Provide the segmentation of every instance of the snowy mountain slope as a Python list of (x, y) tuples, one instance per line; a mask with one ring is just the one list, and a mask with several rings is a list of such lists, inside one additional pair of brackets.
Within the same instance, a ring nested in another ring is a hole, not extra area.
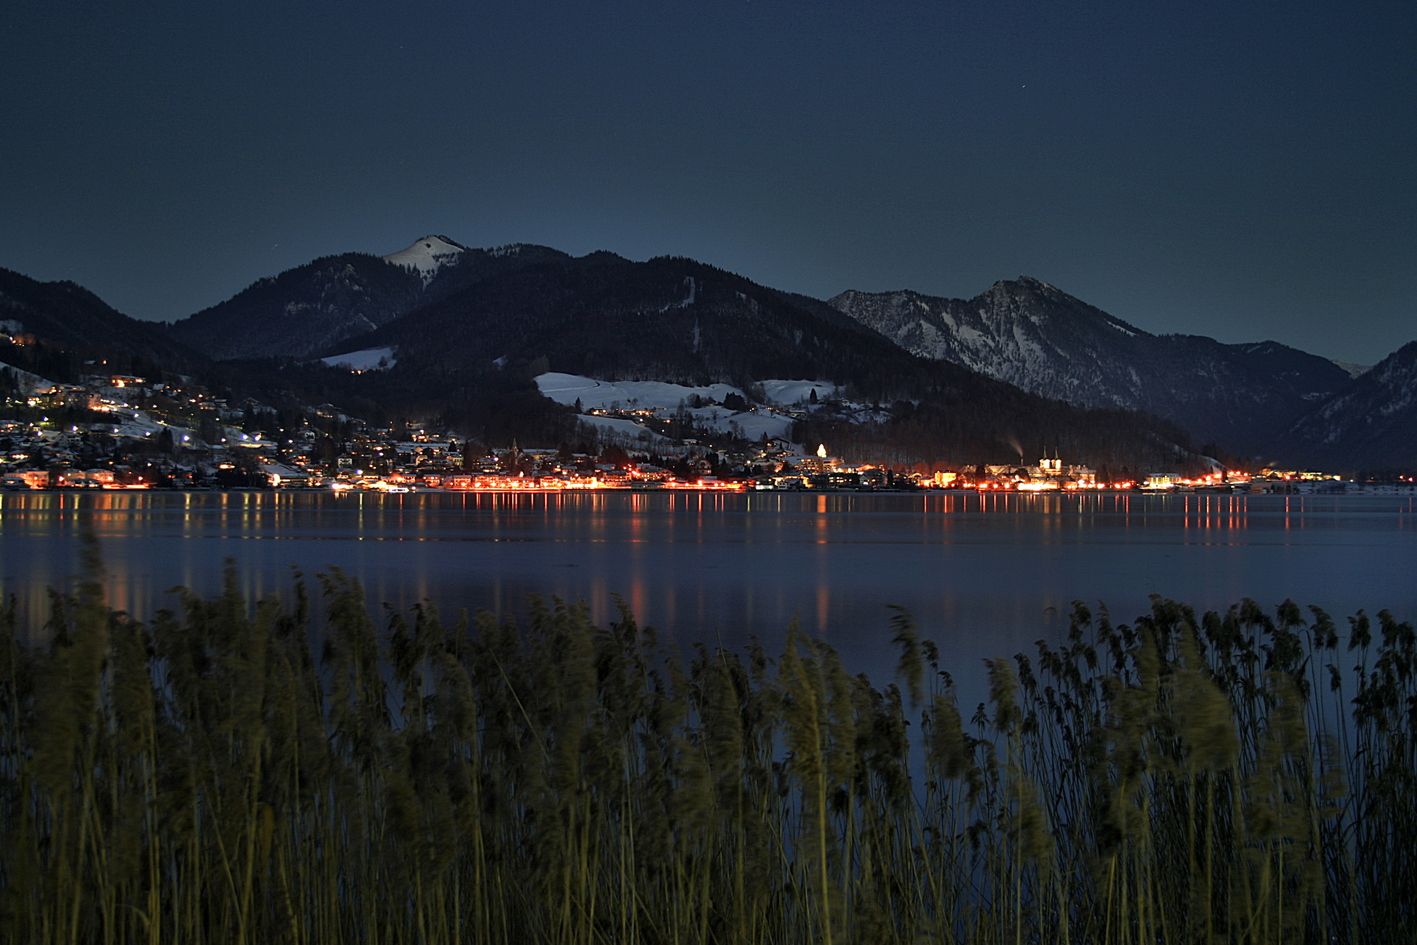
[(19, 393), (26, 396), (41, 392), (47, 392), (55, 387), (55, 382), (41, 376), (0, 361), (0, 370)]
[(771, 404), (784, 407), (809, 403), (814, 397), (823, 399), (835, 395), (837, 391), (837, 385), (829, 382), (802, 380), (785, 380), (771, 379), (760, 382), (766, 399)]
[[(534, 378), (542, 394), (557, 402), (569, 406), (580, 400), (583, 408), (618, 406), (671, 411), (690, 401), (696, 396), (708, 401), (721, 402), (730, 394), (746, 397), (745, 391), (731, 385), (719, 384), (695, 387), (656, 381), (603, 381), (581, 376), (554, 372), (548, 372)], [(831, 396), (837, 391), (837, 385), (824, 381), (770, 379), (759, 382), (767, 403), (776, 406), (787, 407), (807, 403), (814, 391), (821, 399)]]
[(968, 301), (935, 298), (908, 291), (875, 294), (847, 291), (828, 301), (839, 310), (883, 334), (911, 352), (931, 359), (950, 361), (1043, 395), (1090, 405), (1129, 406), (1141, 395), (1142, 379), (1126, 371), (1101, 390), (1089, 382), (1121, 351), (1131, 355), (1140, 331), (1037, 280), (1022, 276), (1017, 282), (1000, 281), (979, 297)]
[(600, 416), (583, 416), (578, 418), (579, 423), (586, 427), (594, 428), (604, 443), (614, 443), (629, 448), (663, 452), (673, 450), (676, 445), (674, 441), (632, 421), (625, 419)]
[(1417, 340), (1406, 345), (1361, 375), (1347, 389), (1316, 407), (1292, 425), (1287, 432), (1296, 453), (1317, 464), (1344, 469), (1417, 468)]
[(1139, 329), (1038, 280), (1022, 276), (1016, 281), (1000, 281), (975, 299), (955, 301), (907, 291), (875, 294), (848, 291), (829, 300), (832, 305), (917, 355), (959, 364), (1037, 394), (1084, 406), (1145, 410), (1181, 424), (1201, 442), (1216, 441), (1234, 451), (1261, 451), (1275, 447), (1277, 434), (1307, 407), (1345, 387), (1349, 374), (1329, 361), (1273, 342), (1230, 346), (1199, 336), (1156, 336)]

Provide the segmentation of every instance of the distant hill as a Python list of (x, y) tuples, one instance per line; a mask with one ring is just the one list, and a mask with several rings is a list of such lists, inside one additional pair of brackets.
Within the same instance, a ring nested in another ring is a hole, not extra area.
[(971, 300), (937, 298), (907, 291), (870, 294), (850, 290), (829, 300), (832, 306), (922, 357), (956, 363), (1034, 393), (1084, 406), (1145, 410), (1180, 424), (1200, 442), (1216, 442), (1235, 452), (1256, 453), (1279, 449), (1279, 437), (1302, 412), (1348, 386), (1350, 374), (1331, 361), (1273, 342), (1229, 346), (1202, 336), (1152, 335), (1038, 280), (1023, 276), (1015, 281), (1001, 281)]

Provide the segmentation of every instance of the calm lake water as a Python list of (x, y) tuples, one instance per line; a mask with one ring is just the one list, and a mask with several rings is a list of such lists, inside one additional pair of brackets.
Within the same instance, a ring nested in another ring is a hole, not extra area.
[(1322, 607), (1341, 620), (1361, 608), (1417, 622), (1417, 503), (1409, 497), (1098, 495), (573, 493), (569, 494), (91, 493), (0, 493), (0, 591), (18, 596), (32, 626), (43, 624), (47, 587), (71, 588), (79, 569), (80, 535), (91, 528), (102, 548), (110, 604), (144, 618), (176, 603), (176, 585), (215, 594), (225, 560), (235, 561), (242, 587), (252, 596), (290, 595), (295, 568), (310, 578), (335, 566), (363, 581), (370, 603), (402, 609), (429, 599), (450, 619), (460, 607), (524, 614), (530, 593), (585, 601), (599, 624), (613, 619), (617, 594), (670, 641), (741, 644), (754, 634), (776, 646), (792, 620), (842, 650), (851, 665), (883, 681), (892, 665), (888, 604), (906, 607), (941, 648), (948, 669), (972, 674), (984, 657), (1033, 651), (1034, 640), (1060, 638), (1074, 600), (1105, 604), (1116, 619), (1128, 621), (1146, 610), (1153, 592), (1205, 609), (1223, 609), (1247, 596), (1269, 609), (1286, 598)]

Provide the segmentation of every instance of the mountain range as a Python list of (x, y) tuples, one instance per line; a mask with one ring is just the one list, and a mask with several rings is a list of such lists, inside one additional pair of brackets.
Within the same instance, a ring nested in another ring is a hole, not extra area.
[[(832, 433), (905, 462), (923, 451), (931, 458), (1032, 461), (1042, 450), (1073, 449), (1105, 461), (1163, 462), (1167, 455), (1206, 455), (1348, 469), (1416, 466), (1417, 345), (1408, 345), (1360, 377), (1329, 360), (1269, 341), (1234, 346), (1200, 336), (1152, 335), (1034, 278), (1000, 281), (972, 300), (953, 300), (913, 292), (869, 293), (848, 290), (826, 301), (783, 292), (688, 258), (662, 257), (638, 263), (603, 251), (579, 257), (530, 244), (473, 250), (443, 236), (428, 236), (387, 257), (356, 253), (329, 256), (259, 281), (231, 298), (166, 327), (125, 318), (76, 285), (38, 282), (0, 270), (0, 317), (73, 346), (101, 342), (125, 354), (177, 365), (208, 358), (226, 378), (259, 374), (262, 384), (293, 384), (322, 399), (343, 395), (406, 414), (477, 423), (477, 415), (516, 402), (515, 415), (536, 413), (528, 378), (549, 370), (602, 378), (733, 384), (746, 392), (769, 378), (821, 379), (844, 385), (854, 399), (879, 406), (871, 429), (836, 427)], [(316, 360), (370, 348), (388, 352), (389, 369), (351, 376)]]

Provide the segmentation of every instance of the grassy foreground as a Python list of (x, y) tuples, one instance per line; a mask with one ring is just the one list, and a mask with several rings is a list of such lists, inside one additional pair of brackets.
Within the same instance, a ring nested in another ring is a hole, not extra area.
[(36, 943), (1016, 943), (1399, 942), (1417, 926), (1417, 787), (1413, 754), (1417, 642), (1411, 625), (1357, 614), (1342, 637), (1327, 615), (1283, 603), (1271, 617), (1248, 601), (1219, 616), (1161, 600), (1129, 626), (1076, 604), (1066, 647), (988, 664), (991, 701), (963, 718), (934, 652), (902, 611), (892, 622), (900, 681), (880, 689), (850, 672), (832, 648), (792, 632), (781, 655), (701, 649), (683, 659), (664, 651), (627, 610), (606, 629), (562, 602), (536, 606), (522, 628), (485, 614), (445, 627), (431, 605), (377, 625), (354, 581), (321, 575), (318, 607), (298, 584), (292, 602), (243, 600), (232, 573), (225, 593), (140, 624), (106, 606), (94, 576), (72, 598), (56, 594), (45, 648), (25, 648), (13, 603), (0, 616), (0, 941)]

